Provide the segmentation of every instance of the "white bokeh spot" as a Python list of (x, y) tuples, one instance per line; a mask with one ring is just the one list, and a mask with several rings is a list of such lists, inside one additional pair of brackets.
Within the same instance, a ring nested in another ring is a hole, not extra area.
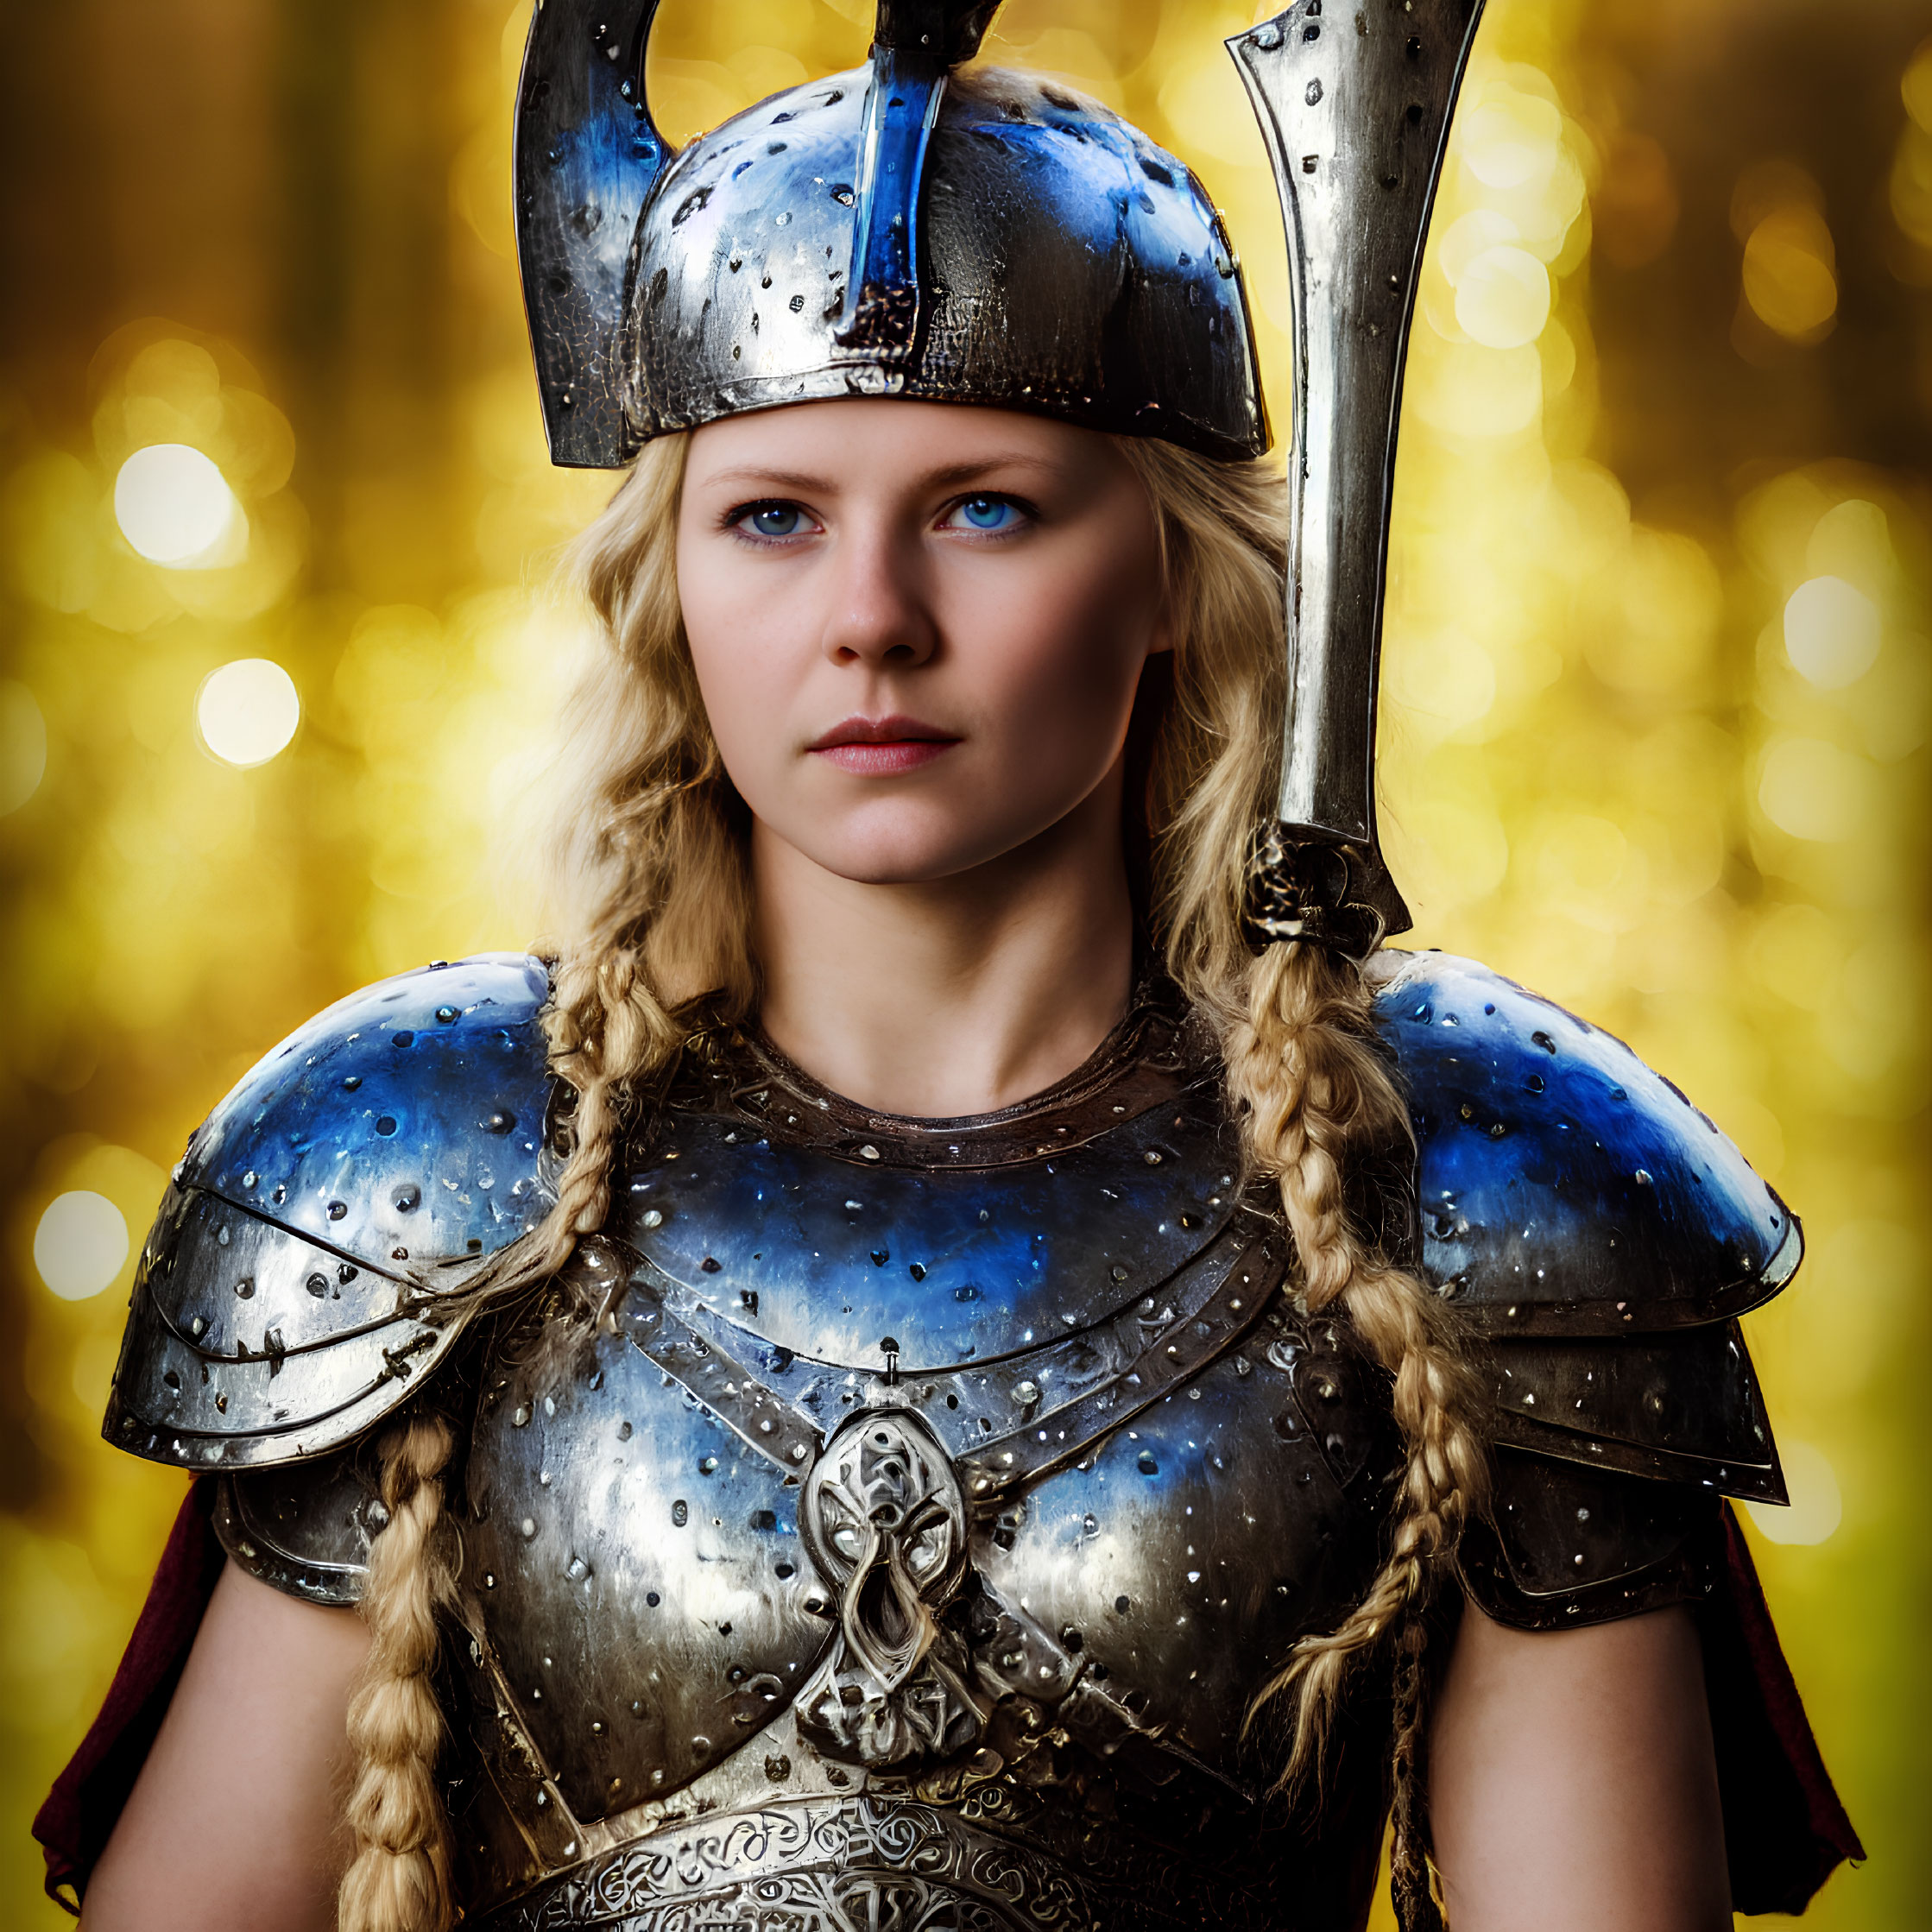
[(1799, 585), (1786, 602), (1784, 616), (1784, 635), (1787, 654), (1795, 668), (1813, 685), (1827, 690), (1843, 688), (1858, 680), (1876, 661), (1882, 644), (1883, 625), (1880, 612), (1872, 599), (1845, 578), (1828, 575), (1812, 578)]
[(244, 767), (262, 764), (276, 756), (292, 740), (300, 719), (300, 698), (292, 679), (281, 666), (268, 659), (243, 659), (223, 666), (205, 679), (197, 699), (197, 723), (204, 742), (212, 754), (230, 764)]
[(114, 487), (115, 519), (130, 546), (150, 561), (177, 568), (219, 559), (243, 513), (217, 464), (199, 450), (181, 444), (157, 444), (138, 450), (122, 465)]
[(126, 1262), (131, 1244), (127, 1222), (120, 1209), (103, 1195), (80, 1189), (61, 1194), (45, 1210), (37, 1227), (33, 1246), (35, 1265), (45, 1285), (57, 1297), (72, 1302), (89, 1298), (110, 1287)]

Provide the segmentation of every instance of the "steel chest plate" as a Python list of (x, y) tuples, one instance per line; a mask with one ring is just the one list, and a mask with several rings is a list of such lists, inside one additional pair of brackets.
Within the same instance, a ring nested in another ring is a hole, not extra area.
[(738, 1121), (691, 1117), (653, 1165), (634, 1173), (612, 1228), (669, 1280), (776, 1347), (823, 1361), (875, 1367), (888, 1336), (909, 1373), (1010, 1355), (1090, 1325), (1156, 1287), (1215, 1239), (1237, 1210), (1238, 1146), (1206, 1095), (1189, 1095), (1181, 1104), (1151, 1109), (1062, 1156), (1003, 1168), (946, 1171), (880, 1165), (759, 1137)]

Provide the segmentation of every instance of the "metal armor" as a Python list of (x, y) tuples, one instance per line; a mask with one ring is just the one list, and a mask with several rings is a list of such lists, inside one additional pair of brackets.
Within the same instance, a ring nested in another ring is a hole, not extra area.
[(849, 395), (896, 395), (1050, 413), (1102, 430), (1161, 436), (1224, 457), (1259, 455), (1268, 439), (1239, 266), (1218, 213), (1187, 167), (1116, 115), (1048, 81), (952, 76), (975, 52), (998, 0), (881, 0), (869, 65), (777, 94), (670, 155), (648, 115), (643, 77), (655, 0), (550, 0), (534, 17), (518, 100), (516, 157), (520, 252), (542, 401), (554, 461), (591, 467), (620, 467), (651, 437), (756, 408)]
[[(265, 1063), (200, 1133), (142, 1262), (108, 1433), (142, 1454), (225, 1468), (217, 1522), (234, 1559), (277, 1586), (326, 1603), (354, 1601), (372, 1531), (371, 1426), (408, 1401), (437, 1403), (461, 1425), (448, 1498), (460, 1555), (445, 1693), (457, 1737), (447, 1768), (466, 1911), (489, 1927), (666, 1932), (691, 1925), (1344, 1928), (1367, 1909), (1385, 1803), (1380, 1743), (1346, 1744), (1321, 1809), (1264, 1803), (1279, 1734), (1243, 1721), (1301, 1635), (1337, 1624), (1379, 1563), (1398, 1447), (1383, 1382), (1343, 1319), (1303, 1312), (1278, 1214), (1244, 1173), (1207, 1031), (1157, 984), (1089, 1063), (1047, 1094), (996, 1115), (937, 1122), (874, 1115), (823, 1090), (754, 1036), (699, 1032), (655, 1121), (628, 1149), (608, 1230), (534, 1306), (455, 1338), (424, 1321), (408, 1284), (527, 1219), (542, 1196), (541, 967), (495, 960), (414, 974), (344, 1002)], [(1467, 961), (1386, 955), (1377, 1007), (1412, 1102), (1418, 1165), (1390, 1189), (1398, 1249), (1419, 1203), (1422, 1266), (1464, 1322), (1496, 1388), (1497, 1524), (1467, 1551), (1468, 1586), (1490, 1613), (1529, 1627), (1589, 1621), (1697, 1596), (1710, 1586), (1720, 1493), (1777, 1497), (1777, 1457), (1733, 1317), (1783, 1285), (1800, 1253), (1791, 1217), (1706, 1119), (1614, 1040)], [(247, 1222), (254, 1280), (284, 1283), (276, 1366), (220, 1301), (245, 1306), (230, 1209)], [(441, 1243), (394, 1262), (400, 1195), (448, 1197)], [(365, 1334), (411, 1337), (432, 1340), (382, 1376), (359, 1354)], [(1365, 1677), (1346, 1734), (1379, 1739), (1382, 1691)], [(300, 1272), (321, 1252), (355, 1278), (316, 1291)], [(373, 1286), (374, 1242), (329, 1230), (379, 1226), (393, 1266)]]

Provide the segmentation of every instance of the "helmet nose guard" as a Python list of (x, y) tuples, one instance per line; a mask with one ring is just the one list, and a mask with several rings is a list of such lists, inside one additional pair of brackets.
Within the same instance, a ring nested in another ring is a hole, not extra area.
[(546, 0), (534, 20), (520, 91), (515, 149), (520, 254), (552, 458), (563, 464), (618, 468), (653, 436), (759, 408), (852, 395), (892, 395), (1037, 411), (1108, 432), (1156, 435), (1223, 458), (1259, 455), (1269, 440), (1240, 267), (1215, 210), (1187, 168), (1121, 118), (1047, 82), (953, 72), (976, 51), (997, 0), (883, 0), (868, 66), (773, 96), (668, 157), (642, 94), (652, 0)]

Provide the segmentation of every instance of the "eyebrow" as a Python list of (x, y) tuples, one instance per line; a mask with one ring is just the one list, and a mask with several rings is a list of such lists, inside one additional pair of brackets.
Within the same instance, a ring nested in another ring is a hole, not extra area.
[[(916, 479), (919, 487), (941, 488), (969, 483), (995, 470), (1024, 470), (1044, 475), (1058, 475), (1058, 466), (1049, 460), (1022, 451), (1005, 451), (929, 470)], [(835, 488), (830, 479), (821, 473), (754, 465), (741, 465), (712, 473), (703, 480), (704, 486), (754, 486), (778, 489), (819, 492)]]

